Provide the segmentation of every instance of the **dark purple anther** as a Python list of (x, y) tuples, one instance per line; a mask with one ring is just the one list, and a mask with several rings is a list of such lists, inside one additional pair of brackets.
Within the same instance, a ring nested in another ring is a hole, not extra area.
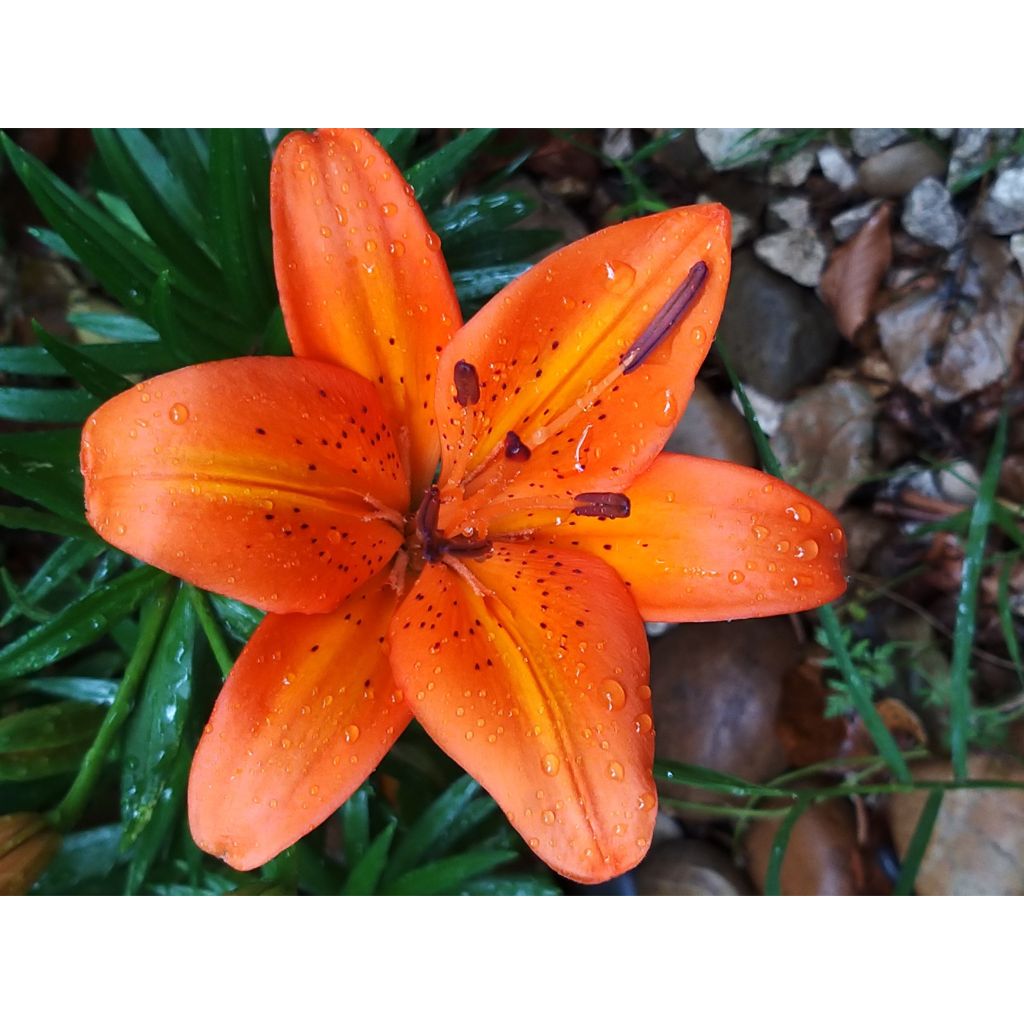
[(630, 499), (624, 494), (615, 492), (587, 492), (576, 495), (575, 505), (572, 511), (574, 515), (604, 518), (625, 518), (629, 516), (631, 511)]
[(459, 360), (454, 367), (454, 383), (456, 391), (456, 399), (459, 404), (464, 407), (475, 405), (480, 399), (480, 389), (479, 380), (476, 369), (473, 365), (465, 361)]
[(481, 557), (488, 554), (492, 548), (490, 540), (480, 540), (467, 537), (456, 537), (443, 542), (443, 552), (457, 555), (463, 557)]
[(504, 456), (511, 461), (524, 462), (530, 458), (531, 450), (514, 431), (509, 431), (506, 436), (504, 444)]
[(646, 329), (621, 358), (624, 376), (636, 370), (642, 363), (661, 343), (689, 310), (697, 299), (709, 273), (707, 264), (701, 261), (692, 267), (684, 281), (655, 316)]
[(440, 503), (439, 491), (436, 485), (431, 485), (424, 498), (416, 514), (415, 521), (416, 534), (422, 545), (425, 560), (429, 562), (437, 561), (441, 557), (436, 532), (439, 515)]

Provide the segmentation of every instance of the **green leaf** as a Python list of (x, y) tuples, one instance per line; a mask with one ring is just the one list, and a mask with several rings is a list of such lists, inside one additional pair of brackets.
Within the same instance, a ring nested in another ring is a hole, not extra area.
[(941, 805), (944, 794), (943, 790), (933, 790), (923, 805), (922, 810), (902, 863), (900, 873), (893, 894), (898, 896), (913, 895), (917, 877), (923, 858), (928, 846)]
[(0, 650), (0, 681), (34, 673), (74, 653), (107, 633), (166, 577), (158, 570), (148, 566), (142, 566), (132, 570), (110, 583), (103, 584), (71, 604), (47, 623), (33, 628)]
[(57, 255), (73, 262), (80, 262), (77, 256), (58, 234), (50, 229), (38, 227), (28, 227), (27, 230), (29, 234)]
[(105, 877), (111, 873), (121, 859), (120, 846), (121, 825), (117, 824), (103, 826), (70, 834), (65, 837), (61, 849), (47, 870), (34, 887), (33, 893), (43, 895), (64, 895), (91, 879)]
[(165, 158), (144, 133), (137, 129), (94, 129), (93, 134), (98, 151), (118, 190), (155, 244), (174, 264), (202, 287), (218, 278), (218, 269), (205, 248), (204, 241), (206, 225), (183, 184), (172, 172)]
[[(136, 317), (125, 314), (110, 313), (71, 312), (67, 317), (68, 323), (78, 329), (96, 334), (119, 342), (155, 342), (159, 340), (159, 335), (151, 326)], [(94, 350), (100, 346), (93, 346), (89, 351), (95, 354)], [(116, 346), (117, 351), (127, 346)]]
[(518, 854), (513, 850), (475, 850), (445, 858), (412, 870), (386, 886), (383, 891), (385, 895), (431, 895), (448, 894), (458, 891), (472, 879), (516, 858)]
[(29, 423), (81, 423), (99, 404), (94, 396), (83, 390), (0, 387), (0, 418)]
[[(106, 547), (105, 543), (93, 537), (72, 537), (62, 542), (43, 563), (22, 589), (22, 599), (32, 605), (37, 604), (101, 553)], [(15, 616), (8, 611), (0, 620), (0, 627), (6, 626)], [(12, 510), (29, 512), (30, 521), (37, 520), (43, 514), (29, 510)], [(4, 521), (0, 510), (0, 525), (7, 525)]]
[(18, 147), (4, 134), (0, 139), (15, 171), (48, 221), (106, 289), (127, 309), (138, 312), (142, 310), (159, 271), (165, 268), (166, 262), (157, 249), (105, 212), (83, 199), (39, 161)]
[(749, 782), (738, 777), (719, 772), (699, 766), (663, 759), (656, 759), (654, 767), (655, 777), (660, 781), (678, 784), (739, 797), (791, 797), (794, 791)]
[(237, 600), (214, 594), (208, 594), (211, 605), (230, 636), (239, 643), (246, 643), (266, 614)]
[(131, 854), (125, 886), (125, 893), (129, 895), (136, 893), (142, 888), (152, 866), (171, 835), (185, 801), (189, 771), (193, 754), (191, 747), (183, 744), (178, 749), (166, 773), (166, 784), (159, 793), (145, 824), (134, 840), (126, 833), (122, 840), (122, 847), (131, 847)]
[(261, 330), (277, 301), (269, 233), (269, 196), (270, 158), (265, 138), (259, 129), (212, 129), (210, 140), (210, 183), (213, 217), (213, 234), (229, 297), (248, 324)]
[(496, 129), (470, 129), (410, 168), (405, 177), (415, 190), (417, 199), (422, 207), (433, 205), (441, 199), (443, 195), (457, 184), (465, 167), (483, 144), (495, 133)]
[(174, 176), (185, 188), (194, 207), (203, 212), (208, 204), (209, 149), (204, 133), (197, 129), (161, 129), (157, 132), (160, 143), (160, 147), (166, 154)]
[(345, 861), (350, 866), (357, 864), (365, 855), (370, 843), (369, 798), (369, 787), (364, 784), (351, 795), (342, 806), (339, 813), (341, 820), (345, 850)]
[[(94, 362), (118, 374), (136, 374), (147, 376), (172, 370), (182, 365), (181, 360), (174, 358), (162, 345), (151, 342), (123, 342), (114, 344), (98, 343), (89, 345), (87, 349), (88, 355)], [(19, 348), (0, 347), (0, 372), (39, 376), (67, 376), (67, 370), (44, 347), (28, 346)]]
[(387, 869), (387, 879), (393, 879), (424, 861), (443, 840), (446, 832), (456, 824), (467, 806), (477, 795), (480, 787), (471, 776), (465, 775), (458, 779), (428, 807), (403, 837), (396, 848)]
[[(11, 529), (50, 533), (65, 537), (85, 539), (95, 535), (90, 528), (58, 515), (27, 508), (0, 506), (0, 526)], [(5, 614), (4, 623), (15, 616)]]
[(780, 877), (783, 859), (794, 827), (799, 819), (807, 808), (812, 799), (806, 795), (800, 798), (782, 821), (775, 835), (770, 852), (764, 885), (764, 896), (777, 896), (782, 894)]
[(499, 266), (479, 267), (475, 269), (455, 271), (451, 275), (460, 303), (470, 309), (475, 309), (530, 268), (532, 263), (522, 262)]
[(473, 879), (465, 883), (459, 890), (459, 895), (490, 896), (555, 896), (562, 895), (562, 890), (551, 880), (525, 875), (499, 875)]
[(65, 701), (17, 712), (0, 720), (0, 781), (29, 780), (64, 774), (75, 769), (94, 738), (105, 715), (105, 708), (93, 704)]
[(458, 244), (445, 249), (445, 257), (448, 264), (454, 271), (476, 267), (481, 264), (496, 265), (524, 260), (557, 243), (561, 238), (560, 232), (544, 229), (529, 230), (514, 230), (481, 234), (469, 245)]
[[(205, 330), (197, 331), (185, 320), (184, 312), (193, 308), (187, 302), (183, 302), (172, 278), (172, 272), (168, 270), (160, 273), (152, 289), (149, 306), (149, 314), (162, 339), (180, 361), (188, 364), (225, 358), (240, 354), (229, 343)], [(238, 336), (228, 335), (232, 339)]]
[(418, 129), (410, 128), (380, 128), (375, 132), (377, 140), (388, 153), (399, 168), (405, 168), (409, 158), (418, 133)]
[(121, 809), (125, 844), (133, 843), (147, 825), (166, 789), (170, 788), (177, 753), (181, 745), (193, 693), (193, 671), (197, 618), (186, 587), (181, 586), (147, 668), (141, 695), (126, 732), (122, 773)]
[(83, 481), (78, 467), (80, 438), (79, 430), (57, 430), (15, 434), (0, 434), (0, 486), (21, 497), (38, 503), (58, 515), (70, 520), (72, 524), (84, 522)]
[(24, 692), (35, 692), (74, 701), (104, 705), (112, 703), (117, 692), (118, 682), (108, 679), (73, 676), (47, 676), (25, 681), (20, 689)]
[(376, 893), (388, 861), (388, 854), (398, 823), (392, 820), (368, 847), (364, 855), (352, 868), (342, 893), (349, 896), (372, 895)]
[(95, 360), (84, 347), (69, 344), (46, 331), (41, 325), (34, 321), (32, 326), (36, 337), (53, 358), (59, 363), (76, 382), (80, 384), (96, 399), (104, 401), (123, 391), (130, 386), (130, 382)]
[(988, 530), (993, 518), (994, 502), (1007, 441), (1008, 412), (1005, 406), (1000, 417), (979, 486), (976, 500), (972, 509), (965, 547), (961, 583), (953, 635), (953, 647), (950, 665), (950, 747), (954, 776), (959, 782), (967, 778), (968, 737), (971, 711), (971, 664), (976, 622), (976, 611)]
[(535, 208), (535, 202), (518, 193), (496, 193), (488, 195), (473, 196), (434, 211), (430, 214), (430, 223), (442, 239), (446, 256), (451, 245), (469, 242), (483, 234), (505, 230), (528, 216)]

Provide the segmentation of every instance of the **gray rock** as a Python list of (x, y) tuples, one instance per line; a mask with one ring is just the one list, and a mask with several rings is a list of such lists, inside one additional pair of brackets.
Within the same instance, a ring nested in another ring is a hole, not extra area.
[(788, 159), (771, 167), (769, 171), (768, 179), (771, 184), (789, 187), (798, 187), (806, 181), (814, 165), (816, 157), (814, 151), (810, 148), (801, 150)]
[(943, 289), (908, 295), (876, 315), (881, 346), (900, 381), (921, 398), (940, 403), (954, 402), (1003, 378), (1012, 364), (1014, 350), (1024, 324), (1024, 283), (1012, 262), (1008, 246), (984, 235), (972, 244), (967, 270), (956, 305), (951, 307), (949, 297)]
[(915, 140), (889, 148), (866, 159), (858, 170), (858, 180), (863, 190), (873, 196), (888, 198), (901, 198), (923, 179), (942, 175), (946, 168), (946, 159), (935, 149), (923, 141)]
[(821, 148), (818, 153), (818, 162), (824, 176), (842, 191), (849, 191), (857, 184), (857, 172), (842, 150), (833, 145), (828, 145)]
[(1018, 164), (1000, 172), (989, 193), (982, 212), (982, 218), (992, 233), (999, 235), (1009, 235), (1024, 229), (1024, 167)]
[(959, 239), (962, 226), (961, 220), (953, 205), (949, 191), (937, 178), (929, 177), (918, 183), (907, 198), (902, 219), (903, 228), (914, 237), (927, 244), (950, 250)]
[(1011, 252), (1020, 267), (1022, 274), (1024, 274), (1024, 232), (1012, 235), (1009, 240)]
[(759, 258), (771, 267), (802, 285), (815, 288), (820, 281), (827, 258), (826, 247), (815, 231), (809, 228), (791, 228), (774, 234), (763, 236), (755, 242), (754, 248)]
[(787, 479), (832, 509), (838, 509), (847, 498), (872, 472), (873, 421), (875, 412), (875, 401), (864, 388), (850, 380), (834, 380), (805, 392), (785, 409), (779, 428), (773, 438), (773, 447), (786, 472)]
[(1013, 129), (963, 128), (956, 131), (955, 142), (951, 153), (947, 175), (947, 184), (952, 185), (969, 172), (979, 167), (1016, 134)]
[(729, 169), (764, 162), (768, 155), (765, 143), (779, 137), (781, 133), (779, 129), (727, 128), (729, 129), (705, 128), (696, 130), (697, 145), (714, 168), (718, 170)]
[[(770, 437), (777, 431), (787, 402), (777, 400), (762, 393), (755, 387), (747, 382), (744, 386), (745, 396), (752, 410), (763, 433)], [(746, 419), (746, 413), (738, 393), (734, 392), (731, 397), (731, 403), (738, 413)]]
[(775, 200), (769, 204), (767, 222), (770, 229), (779, 230), (786, 228), (809, 228), (812, 224), (810, 201), (805, 197), (791, 196)]
[(717, 335), (740, 378), (771, 398), (786, 400), (800, 387), (818, 379), (835, 357), (840, 341), (833, 320), (815, 294), (768, 269), (748, 250), (735, 254), (728, 299)]
[(853, 237), (870, 218), (880, 205), (880, 200), (871, 200), (871, 201), (852, 207), (833, 217), (830, 222), (838, 242), (844, 242)]
[(630, 128), (609, 128), (604, 130), (604, 134), (601, 145), (601, 152), (607, 157), (614, 160), (625, 160), (635, 152)]
[(854, 128), (851, 133), (851, 137), (854, 150), (860, 157), (865, 158), (873, 155), (901, 141), (907, 137), (906, 129), (888, 128)]

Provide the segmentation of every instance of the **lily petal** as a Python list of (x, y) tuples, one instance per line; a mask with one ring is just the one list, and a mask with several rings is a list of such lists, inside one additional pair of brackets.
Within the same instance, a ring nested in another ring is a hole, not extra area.
[(397, 603), (396, 592), (377, 577), (350, 598), (337, 611), (324, 615), (269, 615), (258, 628), (233, 669), (217, 701), (193, 762), (189, 786), (189, 814), (192, 833), (198, 845), (242, 871), (258, 867), (320, 824), (365, 780), (412, 718), (402, 695), (394, 684), (387, 655), (387, 627)]
[(271, 198), (275, 269), (287, 331), (295, 354), (344, 365), (379, 385), (392, 422), (403, 425), (402, 449), (409, 461), (415, 492), (420, 493), (433, 478), (439, 454), (433, 404), (438, 357), (462, 322), (459, 307), (437, 235), (433, 233), (397, 167), (372, 135), (362, 130), (348, 129), (291, 134), (281, 142), (273, 160)]
[[(442, 439), (442, 493), (452, 508), (441, 516), (442, 529), (483, 528), (497, 502), (536, 505), (582, 492), (621, 491), (655, 458), (675, 426), (692, 392), (694, 377), (713, 339), (724, 300), (730, 270), (729, 215), (723, 206), (711, 205), (679, 209), (610, 227), (556, 252), (507, 287), (463, 328), (441, 358), (436, 402)], [(464, 387), (471, 373), (473, 388)]]
[(846, 549), (844, 532), (831, 512), (794, 488), (757, 470), (709, 459), (665, 453), (626, 492), (631, 507), (628, 517), (617, 519), (529, 512), (495, 520), (494, 529), (506, 532), (532, 532), (534, 540), (595, 553), (616, 569), (628, 586), (644, 618), (653, 621), (709, 621), (783, 614), (811, 609), (840, 596), (847, 586), (842, 567)]
[(400, 509), (408, 504), (408, 486), (386, 417), (372, 385), (347, 369), (310, 360), (265, 357), (236, 359), (185, 368), (145, 382), (105, 403), (89, 420), (83, 433), (82, 460), (88, 520), (99, 534), (118, 548), (195, 584), (276, 612), (322, 612), (337, 607), (352, 591), (383, 568), (402, 542)]
[(641, 619), (623, 583), (607, 565), (589, 554), (520, 544), (497, 544), (486, 558), (428, 565), (397, 612), (392, 628), (392, 666), (415, 716), (437, 743), (490, 792), (535, 853), (561, 874), (593, 884), (626, 871), (641, 859), (650, 844), (657, 802), (652, 774), (654, 740), (651, 717), (648, 649)]

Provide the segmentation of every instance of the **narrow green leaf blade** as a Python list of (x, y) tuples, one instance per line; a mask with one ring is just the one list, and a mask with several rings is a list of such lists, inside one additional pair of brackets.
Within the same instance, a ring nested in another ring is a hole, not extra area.
[(6, 680), (33, 673), (74, 653), (105, 634), (136, 607), (143, 597), (154, 589), (164, 577), (160, 571), (148, 566), (140, 566), (109, 583), (103, 584), (85, 596), (75, 601), (49, 622), (33, 628), (0, 650), (0, 680)]
[(81, 384), (96, 400), (105, 401), (129, 387), (130, 382), (94, 359), (85, 348), (69, 344), (46, 331), (38, 322), (33, 322), (33, 331), (41, 344), (77, 383)]
[(905, 855), (893, 894), (899, 896), (914, 894), (917, 876), (931, 837), (944, 795), (944, 790), (934, 790), (927, 797)]
[(519, 856), (515, 850), (475, 850), (445, 858), (409, 871), (384, 888), (385, 895), (432, 895), (449, 894), (457, 891), (475, 877), (489, 872)]
[(64, 774), (74, 770), (94, 738), (105, 715), (105, 708), (94, 704), (65, 701), (17, 712), (0, 720), (0, 781), (24, 781)]
[(186, 587), (181, 586), (163, 628), (162, 634), (149, 663), (141, 694), (126, 732), (122, 776), (121, 808), (125, 842), (130, 844), (136, 840), (148, 824), (166, 789), (170, 787), (177, 754), (181, 745), (193, 693), (193, 668), (197, 623), (197, 617)]
[(465, 167), (480, 148), (494, 133), (497, 129), (470, 129), (410, 168), (406, 174), (407, 181), (414, 187), (418, 202), (425, 208), (438, 202), (446, 192), (456, 185)]
[(385, 828), (371, 843), (363, 856), (352, 868), (342, 893), (349, 896), (372, 895), (376, 893), (387, 864), (389, 851), (398, 823), (392, 820)]

